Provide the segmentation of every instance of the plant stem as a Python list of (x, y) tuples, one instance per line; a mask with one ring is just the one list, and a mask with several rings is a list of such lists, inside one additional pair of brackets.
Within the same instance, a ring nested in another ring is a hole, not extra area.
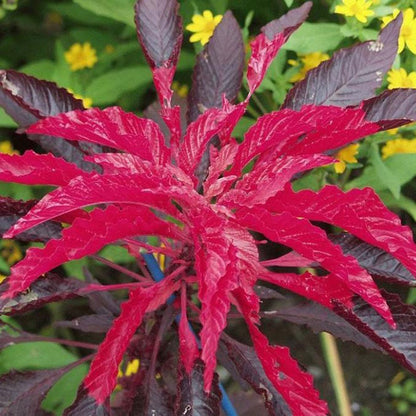
[(353, 415), (344, 377), (341, 363), (335, 339), (332, 335), (326, 332), (322, 332), (320, 336), (325, 359), (335, 394), (336, 399), (340, 416), (353, 416)]

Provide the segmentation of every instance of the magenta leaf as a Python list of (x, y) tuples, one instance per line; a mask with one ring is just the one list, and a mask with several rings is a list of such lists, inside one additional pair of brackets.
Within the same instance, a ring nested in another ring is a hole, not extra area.
[[(0, 298), (0, 313), (7, 315), (14, 315), (37, 309), (48, 303), (75, 297), (81, 295), (81, 289), (85, 287), (85, 283), (77, 279), (67, 278), (62, 278), (55, 274), (47, 272), (46, 276), (39, 279), (31, 285), (28, 292), (21, 293), (10, 299)], [(7, 281), (0, 286), (0, 294), (4, 294), (8, 289), (8, 285)]]
[(416, 120), (416, 112), (414, 104), (416, 97), (416, 91), (413, 89), (395, 89), (393, 90), (387, 90), (378, 96), (364, 101), (363, 105), (363, 109), (366, 113), (366, 119), (377, 123), (382, 130), (392, 129), (407, 124), (411, 121)]
[(74, 164), (65, 161), (64, 159), (55, 157), (51, 154), (46, 154), (40, 155), (30, 150), (21, 155), (16, 155), (0, 154), (0, 181), (5, 181), (33, 185), (65, 185), (73, 178), (77, 176), (84, 175), (84, 171), (80, 169)]
[(118, 370), (118, 366), (129, 343), (136, 330), (140, 325), (146, 312), (152, 311), (164, 304), (173, 292), (179, 288), (179, 283), (172, 281), (171, 279), (165, 278), (162, 282), (145, 289), (137, 289), (131, 292), (128, 300), (123, 303), (121, 307), (121, 314), (114, 322), (112, 327), (107, 333), (104, 341), (100, 346), (97, 354), (92, 363), (88, 374), (83, 383), (90, 396), (95, 399), (98, 405), (103, 404), (112, 392), (116, 384), (116, 378)]
[(384, 280), (390, 283), (394, 283), (409, 286), (416, 286), (416, 280), (412, 274), (397, 260), (390, 254), (359, 239), (347, 233), (340, 233), (342, 234), (329, 236), (330, 240), (336, 244), (340, 245), (344, 254), (354, 256), (362, 267), (368, 271), (372, 276), (380, 280)]
[(261, 161), (266, 161), (270, 158), (275, 158), (279, 155), (296, 155), (320, 153), (346, 145), (360, 138), (378, 131), (378, 125), (364, 120), (365, 114), (361, 109), (344, 109), (332, 106), (320, 106), (308, 105), (297, 111), (286, 109), (268, 114), (259, 118), (257, 122), (248, 130), (235, 158), (234, 164), (229, 173), (238, 174), (254, 157), (261, 155)]
[(147, 60), (151, 68), (155, 68), (164, 67), (168, 68), (176, 66), (182, 41), (182, 19), (178, 14), (179, 5), (176, 0), (137, 0), (135, 7), (136, 14), (135, 19), (137, 30), (137, 34)]
[(315, 301), (329, 308), (333, 309), (333, 299), (337, 299), (341, 302), (350, 307), (352, 306), (351, 298), (353, 294), (346, 284), (344, 284), (335, 276), (331, 274), (324, 276), (315, 276), (308, 272), (302, 274), (288, 273), (282, 273), (264, 272), (258, 277), (262, 280), (287, 289), (304, 297)]
[[(51, 192), (46, 196), (24, 217), (20, 219), (4, 237), (9, 238), (36, 225), (86, 206), (104, 203), (117, 203), (130, 205), (139, 204), (153, 205), (174, 216), (177, 212), (170, 203), (168, 188), (175, 190), (180, 195), (176, 187), (183, 185), (166, 172), (158, 170), (159, 174), (150, 176), (146, 175), (128, 175), (122, 174), (102, 176), (97, 174), (92, 176), (88, 182), (80, 178), (74, 178), (68, 185)], [(186, 187), (187, 192), (192, 191), (192, 188)], [(149, 172), (155, 169), (149, 168)], [(122, 194), (119, 190), (124, 189)]]
[(3, 294), (3, 298), (12, 297), (24, 290), (41, 275), (68, 261), (78, 259), (98, 251), (104, 246), (121, 238), (137, 235), (162, 235), (172, 238), (174, 226), (161, 220), (148, 209), (135, 206), (120, 208), (112, 205), (104, 210), (98, 208), (91, 212), (88, 218), (79, 218), (74, 221), (71, 227), (64, 229), (62, 233), (62, 238), (49, 241), (44, 248), (31, 248), (26, 252), (26, 257), (12, 268), (8, 283), (9, 287), (7, 292)]
[(30, 372), (22, 372), (12, 371), (0, 377), (0, 415), (9, 416), (36, 416), (42, 400), (46, 394), (57, 381), (68, 371), (75, 366), (72, 364), (68, 366), (51, 370), (42, 370)]
[(231, 374), (237, 374), (240, 378), (244, 380), (254, 389), (256, 393), (263, 396), (264, 402), (270, 416), (292, 416), (287, 404), (268, 378), (265, 373), (256, 353), (253, 348), (240, 343), (230, 337), (223, 335), (220, 343), (220, 347), (226, 354), (227, 360), (224, 362), (219, 359)]
[(190, 124), (187, 129), (182, 143), (179, 148), (179, 167), (187, 174), (192, 175), (200, 161), (205, 151), (210, 140), (216, 135), (220, 133), (225, 129), (230, 130), (238, 121), (244, 111), (244, 106), (231, 106), (231, 108), (226, 108), (220, 109), (214, 108), (210, 108), (195, 121)]
[(118, 107), (110, 107), (103, 110), (95, 108), (84, 111), (73, 111), (40, 121), (28, 129), (28, 133), (47, 134), (59, 137), (63, 137), (68, 140), (81, 140), (102, 145), (129, 152), (142, 158), (160, 164), (167, 163), (169, 152), (164, 143), (164, 138), (157, 124), (151, 120), (140, 118), (131, 113), (127, 113)]
[(282, 396), (288, 405), (294, 416), (303, 416), (306, 414), (321, 416), (327, 415), (328, 410), (326, 403), (319, 399), (319, 393), (314, 389), (313, 384), (312, 376), (302, 371), (295, 360), (290, 356), (289, 351), (286, 347), (276, 346), (270, 346), (266, 337), (261, 333), (256, 324), (257, 317), (250, 313), (250, 301), (246, 294), (240, 289), (234, 292), (236, 297), (249, 329), (254, 348), (261, 363), (266, 375), (275, 388)]
[[(349, 289), (358, 294), (378, 311), (390, 324), (394, 324), (386, 303), (370, 275), (363, 269), (359, 265), (354, 257), (344, 255), (339, 247), (332, 243), (323, 230), (313, 225), (307, 220), (294, 217), (288, 213), (278, 214), (271, 214), (262, 209), (254, 209), (249, 212), (242, 212), (239, 217), (240, 221), (251, 229), (260, 232), (271, 240), (287, 245), (305, 257), (318, 262), (327, 270), (343, 282)], [(308, 240), (308, 244), (303, 243)]]
[(282, 17), (271, 22), (262, 28), (262, 33), (257, 36), (250, 44), (252, 53), (248, 63), (247, 73), (247, 77), (249, 89), (249, 95), (253, 94), (260, 84), (264, 77), (268, 68), (283, 44), (287, 41), (289, 37), (300, 25), (306, 18), (312, 5), (309, 1), (304, 3), (301, 7), (292, 10)]
[(397, 54), (397, 41), (403, 17), (400, 15), (382, 30), (377, 40), (364, 42), (352, 47), (335, 52), (331, 59), (322, 63), (316, 68), (309, 71), (304, 80), (300, 81), (291, 89), (286, 97), (283, 107), (298, 110), (304, 105), (308, 104), (323, 105), (332, 105), (343, 107), (359, 105), (361, 101), (373, 97), (377, 88), (381, 86), (383, 76), (390, 68)]
[(315, 155), (279, 157), (275, 160), (267, 160), (256, 163), (254, 168), (239, 181), (234, 188), (221, 198), (221, 203), (230, 203), (234, 202), (238, 205), (249, 207), (266, 202), (271, 197), (279, 191), (283, 190), (284, 186), (291, 180), (294, 175), (303, 171), (330, 164), (334, 162), (333, 158), (324, 155), (314, 154)]
[(416, 375), (416, 344), (414, 343), (416, 328), (416, 306), (403, 304), (398, 295), (382, 291), (384, 297), (387, 301), (397, 326), (394, 331), (368, 305), (360, 301), (356, 302), (354, 309), (350, 310), (345, 309), (341, 304), (334, 310), (348, 322), (369, 338), (402, 365)]
[(289, 187), (277, 195), (280, 196), (269, 199), (266, 205), (271, 212), (280, 212), (284, 210), (290, 211), (293, 215), (303, 217), (310, 220), (331, 223), (354, 235), (364, 241), (389, 253), (403, 264), (412, 274), (416, 277), (416, 251), (411, 230), (407, 226), (402, 226), (399, 218), (385, 207), (379, 198), (371, 188), (359, 189), (354, 189), (346, 193), (334, 186), (327, 186), (320, 191), (316, 192), (306, 190), (294, 193)]
[(221, 393), (218, 386), (218, 374), (214, 374), (213, 384), (210, 393), (206, 393), (204, 390), (204, 376), (205, 372), (203, 363), (199, 360), (195, 365), (191, 374), (188, 374), (183, 367), (179, 366), (179, 375), (177, 400), (175, 404), (175, 416), (187, 415), (192, 416), (216, 416), (220, 414), (220, 403)]
[(189, 121), (194, 121), (198, 116), (202, 112), (206, 109), (214, 107), (221, 108), (224, 94), (228, 101), (235, 100), (241, 85), (243, 74), (245, 55), (243, 41), (239, 25), (231, 12), (227, 11), (224, 15), (221, 21), (215, 29), (213, 35), (201, 53), (198, 54), (196, 63), (193, 74), (191, 91), (188, 97), (189, 111), (188, 115)]

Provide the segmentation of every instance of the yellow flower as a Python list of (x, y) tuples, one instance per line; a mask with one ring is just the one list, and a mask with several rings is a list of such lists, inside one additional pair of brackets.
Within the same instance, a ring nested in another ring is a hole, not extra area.
[(3, 240), (2, 245), (1, 255), (11, 267), (13, 265), (22, 259), (23, 255), (20, 249), (20, 248), (16, 242), (12, 240)]
[(391, 140), (387, 141), (385, 145), (381, 148), (382, 154), (382, 158), (385, 159), (395, 154), (404, 153), (416, 153), (416, 140), (398, 138)]
[(70, 66), (71, 71), (75, 71), (86, 68), (92, 68), (97, 61), (96, 50), (92, 48), (90, 43), (87, 42), (82, 45), (78, 43), (73, 44), (70, 48), (64, 55), (66, 60)]
[(351, 17), (355, 17), (359, 21), (362, 23), (367, 23), (367, 17), (374, 15), (374, 11), (368, 9), (372, 6), (372, 1), (358, 0), (342, 0), (343, 5), (337, 5), (335, 8), (335, 13), (340, 14)]
[(74, 93), (74, 91), (73, 90), (68, 88), (67, 91), (73, 95), (74, 97), (75, 98), (81, 100), (85, 108), (90, 108), (92, 105), (92, 99), (88, 97), (83, 97), (82, 95)]
[(178, 81), (174, 81), (172, 84), (172, 88), (179, 96), (183, 98), (187, 97), (189, 89), (188, 85), (185, 84), (181, 85)]
[(7, 276), (0, 274), (0, 284), (4, 282), (3, 281), (7, 278)]
[(196, 42), (200, 41), (202, 45), (205, 45), (209, 40), (213, 33), (215, 28), (220, 22), (222, 18), (222, 15), (217, 15), (214, 17), (211, 11), (205, 10), (202, 15), (197, 14), (192, 17), (192, 23), (188, 24), (186, 27), (187, 30), (194, 33), (190, 38), (190, 42)]
[(388, 71), (387, 77), (388, 85), (388, 89), (403, 88), (416, 88), (416, 72), (410, 72), (408, 75), (407, 72), (404, 68), (400, 68), (400, 69)]
[[(300, 72), (296, 74), (289, 80), (292, 82), (296, 82), (303, 79), (308, 71), (318, 66), (322, 62), (327, 60), (330, 58), (328, 54), (320, 52), (314, 52), (301, 56), (300, 59), (302, 66), (299, 71)], [(294, 66), (299, 64), (299, 62), (295, 60), (288, 60), (289, 64)]]
[(10, 141), (7, 140), (5, 141), (0, 142), (0, 153), (8, 154), (11, 155), (15, 154), (19, 154), (19, 152), (13, 148), (13, 147)]
[(357, 161), (356, 157), (355, 156), (358, 152), (359, 145), (357, 142), (356, 144), (352, 144), (345, 147), (341, 149), (336, 153), (335, 158), (339, 160), (339, 161), (334, 164), (334, 166), (335, 172), (340, 174), (344, 172), (346, 168), (346, 162), (351, 163), (356, 163)]
[[(400, 32), (398, 42), (398, 53), (401, 53), (404, 49), (406, 45), (412, 53), (416, 55), (416, 19), (414, 16), (414, 9), (409, 8), (403, 11), (403, 23)], [(390, 22), (397, 17), (400, 11), (399, 9), (395, 9), (392, 15), (381, 18), (383, 22), (382, 27), (384, 27)]]
[(130, 361), (127, 365), (125, 373), (125, 376), (129, 377), (130, 376), (137, 373), (139, 368), (139, 365), (140, 363), (138, 359), (133, 359), (135, 360)]

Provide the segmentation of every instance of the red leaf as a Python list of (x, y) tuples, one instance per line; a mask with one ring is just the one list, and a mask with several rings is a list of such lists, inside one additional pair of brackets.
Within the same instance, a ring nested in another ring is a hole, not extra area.
[(245, 111), (245, 106), (237, 105), (238, 106), (226, 105), (222, 109), (210, 108), (195, 121), (188, 126), (186, 133), (179, 149), (179, 166), (183, 169), (185, 173), (192, 175), (206, 149), (208, 142), (216, 135), (220, 133), (224, 130), (229, 134)]
[(390, 68), (397, 54), (397, 42), (403, 17), (400, 15), (381, 31), (379, 37), (376, 41), (369, 41), (335, 52), (330, 60), (323, 62), (316, 68), (310, 70), (304, 79), (296, 84), (287, 95), (283, 107), (299, 110), (305, 104), (325, 105), (332, 105), (343, 107), (360, 104), (363, 100), (373, 97), (377, 88), (381, 86), (383, 76)]
[(179, 341), (180, 357), (183, 365), (188, 375), (192, 371), (193, 365), (195, 360), (199, 357), (198, 346), (196, 340), (196, 335), (191, 331), (187, 317), (186, 294), (186, 286), (183, 284), (181, 292), (181, 314), (179, 326)]
[(174, 208), (168, 195), (170, 189), (183, 189), (182, 193), (184, 197), (192, 191), (190, 187), (183, 188), (183, 184), (154, 166), (151, 170), (155, 173), (150, 177), (146, 174), (142, 175), (126, 175), (120, 174), (103, 176), (96, 174), (91, 175), (90, 180), (86, 181), (80, 177), (75, 178), (67, 185), (48, 194), (25, 216), (18, 221), (3, 237), (10, 238), (19, 233), (31, 228), (48, 220), (86, 206), (103, 203), (116, 203), (132, 205), (138, 204), (154, 206), (174, 216), (179, 212)]
[(279, 286), (319, 303), (330, 309), (334, 307), (333, 300), (337, 300), (348, 307), (352, 307), (352, 301), (351, 299), (353, 294), (346, 284), (341, 282), (337, 277), (332, 274), (324, 276), (316, 276), (306, 272), (300, 275), (292, 273), (282, 273), (264, 272), (259, 275), (260, 279)]
[[(334, 162), (333, 158), (322, 155), (317, 154), (313, 155), (280, 157), (274, 160), (259, 161), (252, 170), (248, 173), (237, 183), (235, 187), (226, 193), (219, 201), (219, 203), (240, 205), (246, 207), (251, 207), (255, 205), (264, 203), (279, 191), (283, 190), (284, 186), (290, 181), (295, 174), (317, 167), (330, 164)], [(233, 176), (229, 176), (224, 179), (233, 179)]]
[(21, 155), (16, 155), (0, 154), (0, 180), (31, 185), (66, 185), (73, 177), (87, 175), (84, 171), (80, 169), (74, 164), (65, 161), (64, 159), (55, 157), (51, 154), (44, 154), (40, 155), (30, 150)]
[(97, 353), (83, 384), (88, 392), (89, 396), (93, 397), (99, 405), (104, 403), (114, 389), (116, 382), (118, 366), (130, 341), (136, 330), (140, 326), (145, 313), (152, 311), (164, 304), (173, 292), (179, 288), (179, 283), (166, 277), (162, 282), (155, 284), (149, 288), (143, 289), (137, 289), (131, 292), (128, 300), (122, 304), (120, 316), (115, 320), (112, 327), (107, 334)]
[(263, 159), (280, 155), (296, 155), (320, 153), (343, 146), (355, 140), (378, 131), (378, 125), (364, 120), (365, 114), (361, 109), (342, 109), (337, 107), (319, 106), (308, 105), (303, 107), (298, 111), (286, 109), (268, 114), (259, 118), (256, 123), (246, 132), (244, 140), (240, 147), (230, 174), (239, 174), (244, 167), (256, 156), (261, 155)]
[(416, 277), (416, 251), (411, 230), (407, 227), (401, 225), (399, 217), (389, 211), (371, 188), (355, 189), (345, 193), (335, 186), (327, 186), (317, 193), (309, 190), (294, 192), (288, 187), (277, 196), (269, 199), (266, 205), (270, 212), (290, 211), (292, 215), (304, 217), (310, 220), (326, 222), (340, 227), (366, 242), (384, 250), (400, 261)]
[(331, 242), (323, 230), (311, 224), (307, 220), (295, 217), (288, 213), (278, 214), (272, 214), (262, 209), (253, 209), (249, 212), (243, 210), (239, 217), (240, 221), (251, 229), (260, 232), (273, 241), (289, 246), (305, 257), (318, 262), (327, 270), (340, 280), (351, 290), (359, 295), (376, 309), (390, 324), (394, 325), (392, 318), (387, 305), (371, 277), (358, 263), (354, 257), (344, 255), (339, 247)]
[(152, 120), (140, 118), (131, 113), (127, 113), (118, 107), (110, 107), (103, 110), (95, 108), (84, 111), (78, 110), (41, 120), (26, 131), (29, 133), (46, 134), (71, 140), (81, 140), (99, 144), (126, 151), (147, 160), (163, 165), (168, 161), (170, 153), (164, 142), (164, 137), (156, 123)]
[(225, 178), (221, 178), (223, 173), (233, 162), (238, 149), (237, 142), (231, 141), (222, 147), (219, 151), (213, 146), (210, 149), (210, 164), (207, 177), (203, 184), (204, 190), (204, 196), (209, 200), (213, 197), (223, 193), (227, 187), (230, 187), (232, 183), (238, 178), (234, 175)]
[(11, 274), (8, 280), (9, 290), (1, 296), (4, 298), (11, 297), (28, 288), (33, 281), (43, 274), (70, 260), (79, 259), (89, 254), (95, 253), (107, 244), (124, 237), (135, 235), (162, 235), (169, 238), (177, 236), (174, 230), (175, 226), (159, 219), (149, 209), (136, 206), (120, 208), (110, 205), (106, 210), (96, 209), (90, 213), (87, 219), (82, 218), (76, 219), (70, 227), (63, 230), (61, 239), (49, 241), (44, 248), (31, 248), (26, 252), (26, 257), (11, 269)]
[(255, 38), (250, 44), (252, 53), (248, 63), (247, 77), (249, 88), (249, 95), (250, 97), (260, 84), (264, 77), (267, 70), (277, 53), (290, 36), (300, 25), (306, 18), (312, 5), (312, 2), (305, 2), (301, 7), (292, 10), (282, 17), (271, 22), (262, 28), (262, 33)]
[(246, 320), (255, 349), (265, 372), (267, 376), (277, 390), (285, 400), (291, 409), (294, 416), (322, 416), (327, 415), (328, 411), (326, 403), (319, 399), (319, 393), (314, 389), (313, 384), (312, 376), (302, 371), (295, 360), (290, 356), (288, 348), (279, 346), (270, 346), (266, 337), (264, 336), (253, 322), (253, 319), (248, 312), (249, 308), (247, 307), (248, 301), (240, 290), (237, 296), (242, 311)]

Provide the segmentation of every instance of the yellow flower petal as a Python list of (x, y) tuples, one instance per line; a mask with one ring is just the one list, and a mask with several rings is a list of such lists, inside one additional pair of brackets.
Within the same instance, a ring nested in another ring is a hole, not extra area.
[(64, 53), (65, 59), (70, 66), (71, 71), (75, 71), (86, 68), (92, 68), (97, 61), (96, 50), (92, 48), (90, 43), (87, 42), (82, 45), (78, 43), (73, 44), (68, 51)]
[(202, 45), (205, 45), (209, 40), (213, 33), (215, 28), (222, 19), (222, 15), (213, 16), (212, 12), (208, 10), (204, 10), (202, 15), (194, 15), (192, 18), (192, 22), (186, 26), (186, 29), (193, 33), (190, 38), (190, 42), (196, 42), (200, 41)]

